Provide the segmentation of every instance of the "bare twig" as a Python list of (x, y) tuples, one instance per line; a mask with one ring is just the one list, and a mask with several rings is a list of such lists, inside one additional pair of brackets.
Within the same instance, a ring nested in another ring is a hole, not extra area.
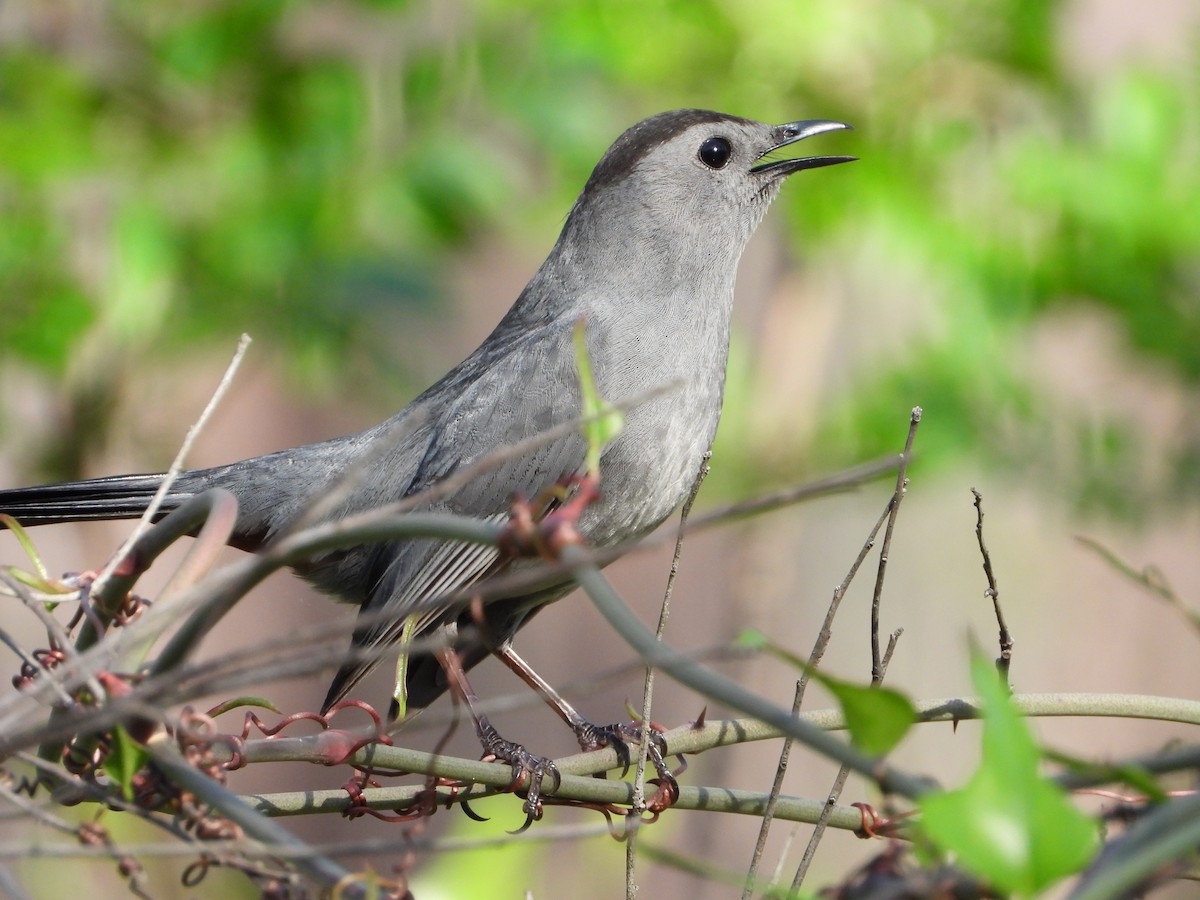
[[(876, 537), (887, 519), (895, 501), (894, 494), (888, 501), (843, 580), (835, 589), (827, 610), (823, 623), (808, 659), (808, 667), (797, 682), (792, 708), (793, 715), (799, 714), (810, 678), (809, 672), (819, 666), (832, 636), (832, 625), (846, 591), (874, 545)], [(765, 848), (774, 815), (774, 804), (768, 804), (761, 823), (751, 862), (748, 868), (742, 896), (743, 900), (748, 900), (758, 879), (757, 874)], [(788, 737), (784, 739), (771, 792), (772, 797), (781, 795), (783, 782), (788, 768), (794, 739)]]
[(885, 673), (899, 640), (903, 633), (903, 628), (898, 628), (890, 634), (888, 644), (883, 657), (883, 669)]
[(47, 610), (44, 603), (38, 599), (27, 585), (12, 577), (6, 572), (0, 571), (0, 580), (39, 620), (46, 629), (49, 639), (63, 649), (69, 645), (70, 638), (57, 620)]
[(1174, 591), (1164, 573), (1155, 565), (1149, 564), (1139, 570), (1095, 539), (1084, 535), (1076, 535), (1075, 540), (1097, 554), (1119, 573), (1166, 602), (1180, 613), (1188, 622), (1191, 627), (1200, 631), (1200, 611), (1187, 603)]
[(846, 764), (875, 783), (884, 792), (914, 798), (931, 791), (934, 783), (929, 779), (913, 775), (865, 754), (817, 729), (799, 717), (737, 684), (732, 680), (700, 665), (664, 642), (656, 641), (580, 548), (569, 546), (562, 551), (562, 560), (572, 567), (576, 580), (612, 627), (650, 664), (667, 670), (673, 678), (706, 696), (776, 727), (781, 731), (797, 738), (824, 756)]
[[(657, 641), (662, 641), (670, 610), (670, 603), (678, 572), (687, 522), (691, 509), (703, 483), (710, 471), (711, 450), (704, 454), (688, 495), (682, 506), (676, 541), (655, 635)], [(655, 670), (652, 666), (646, 666), (641, 716), (643, 740), (638, 758), (634, 781), (634, 799), (629, 822), (634, 823), (640, 820), (640, 816), (646, 805), (644, 793), (644, 778), (651, 732), (651, 709)], [(635, 825), (628, 830), (626, 841), (626, 900), (633, 900), (637, 892), (635, 869), (637, 846), (637, 829)]]
[[(1148, 719), (1195, 725), (1200, 723), (1200, 702), (1178, 698), (1111, 694), (1016, 694), (1011, 700), (1020, 714), (1031, 717), (1095, 716)], [(456, 758), (403, 747), (372, 745), (359, 750), (349, 761), (385, 770), (440, 776), (504, 789), (512, 783), (510, 766)], [(589, 776), (621, 766), (616, 750), (608, 748), (557, 758), (555, 762), (563, 777), (561, 789), (547, 793), (582, 800), (628, 804), (632, 799), (632, 786), (625, 782), (599, 780)], [(708, 720), (702, 727), (689, 724), (670, 730), (664, 735), (669, 754), (696, 754), (722, 747), (779, 738), (783, 732), (759, 719)], [(248, 765), (286, 761), (329, 764), (329, 753), (321, 735), (281, 736), (247, 741), (242, 749)], [(1200, 764), (1200, 747), (1168, 749), (1169, 766), (1143, 759), (1086, 772), (1074, 771), (1059, 779), (1074, 786), (1097, 785), (1121, 779), (1121, 769), (1139, 766), (1153, 772), (1193, 768)], [(924, 699), (914, 702), (919, 723), (956, 722), (981, 719), (982, 703), (974, 697)], [(295, 791), (285, 805), (265, 810), (281, 816), (342, 810), (334, 800), (350, 802), (343, 790), (307, 795)], [(724, 788), (718, 790), (681, 786), (680, 808), (714, 808), (711, 804), (723, 802)], [(844, 714), (836, 708), (802, 712), (798, 718), (825, 732), (845, 729)], [(769, 796), (763, 792), (740, 792), (729, 810), (760, 816)], [(403, 788), (385, 788), (381, 794), (364, 793), (381, 806), (401, 804)], [(814, 821), (823, 803), (809, 801)], [(753, 814), (742, 804), (746, 798), (755, 798)], [(446, 799), (454, 794), (447, 788)]]
[(872, 682), (881, 681), (883, 671), (879, 640), (879, 616), (884, 578), (889, 558), (892, 535), (900, 504), (906, 492), (907, 480), (907, 470), (912, 454), (912, 446), (922, 415), (922, 407), (914, 407), (911, 412), (910, 423), (904, 450), (901, 455), (897, 476), (894, 500), (884, 533), (871, 609)]
[(6, 784), (4, 779), (0, 779), (0, 800), (22, 812), (22, 814), (50, 828), (68, 835), (75, 835), (77, 826), (70, 822), (48, 811), (31, 797), (19, 793)]
[(1005, 686), (1008, 682), (1014, 643), (1006, 623), (1000, 603), (997, 584), (989, 552), (984, 541), (982, 495), (976, 488), (972, 487), (971, 492), (974, 498), (974, 505), (977, 512), (977, 518), (975, 530), (982, 559), (982, 564), (988, 585), (985, 594), (992, 602), (999, 632), (999, 641), (1000, 655), (996, 661), (996, 666)]
[[(32, 900), (32, 895), (26, 892), (13, 875), (6, 868), (0, 868), (0, 894), (8, 897), (12, 900)], [(23, 858), (27, 857), (27, 854), (22, 854)]]
[[(878, 624), (878, 605), (891, 528), (906, 482), (906, 471), (911, 452), (916, 426), (920, 420), (921, 412), (919, 406), (912, 411), (909, 430), (904, 449), (895, 466), (897, 470), (897, 486), (843, 581), (835, 589), (822, 626), (808, 660), (809, 669), (804, 672), (797, 684), (792, 707), (792, 715), (798, 715), (809, 679), (809, 671), (819, 666), (832, 635), (832, 625), (844, 594), (873, 546), (880, 529), (886, 520), (889, 528), (877, 577), (875, 596), (872, 608), (872, 634), (875, 647)], [(770, 803), (763, 818), (743, 889), (742, 900), (749, 900), (757, 879), (757, 873), (766, 844), (774, 812)], [(784, 741), (771, 792), (774, 796), (780, 794), (789, 763), (793, 740), (789, 737)], [(823, 830), (819, 828), (810, 840), (804, 859), (810, 859)], [(796, 877), (801, 880), (808, 863), (802, 861)], [(878, 655), (872, 671), (878, 671)], [(840, 785), (835, 785), (835, 794), (840, 792)], [(831, 794), (830, 803), (836, 802)]]
[(189, 429), (168, 471), (138, 524), (99, 575), (93, 589), (101, 592), (104, 584), (108, 581), (144, 531), (150, 527), (171, 487), (182, 470), (186, 459), (196, 439), (208, 422), (231, 385), (251, 341), (249, 335), (243, 334), (240, 338), (234, 354), (212, 396), (196, 421)]
[[(791, 887), (792, 893), (798, 893), (815, 857), (817, 849), (829, 825), (833, 813), (844, 789), (850, 771), (844, 764), (839, 770), (828, 794), (824, 808), (814, 827), (804, 853), (795, 873)], [(882, 659), (880, 681), (871, 681), (875, 685), (881, 684), (902, 631), (898, 629), (892, 633)]]
[[(912, 448), (916, 432), (922, 417), (922, 407), (915, 407), (911, 410), (909, 427), (897, 474), (896, 485), (889, 507), (872, 599), (870, 622), (870, 642), (872, 654), (871, 685), (881, 685), (901, 631), (893, 631), (885, 652), (881, 653), (879, 634), (881, 599), (894, 528), (901, 502), (907, 491), (907, 469), (912, 457)], [(825, 821), (818, 821), (793, 879), (792, 890), (798, 891), (807, 873), (826, 828)], [(832, 806), (840, 796), (850, 771), (849, 767), (843, 763), (828, 796), (828, 806)]]
[(804, 484), (792, 486), (747, 500), (725, 505), (691, 518), (688, 531), (703, 529), (753, 515), (758, 515), (795, 504), (806, 499), (849, 491), (897, 469), (905, 460), (894, 455), (889, 455)]

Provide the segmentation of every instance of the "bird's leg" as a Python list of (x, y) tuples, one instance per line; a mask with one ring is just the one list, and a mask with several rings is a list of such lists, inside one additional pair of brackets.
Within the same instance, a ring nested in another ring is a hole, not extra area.
[(447, 675), (450, 687), (454, 694), (466, 704), (484, 751), (484, 759), (508, 762), (513, 770), (513, 790), (517, 790), (527, 781), (526, 798), (522, 808), (528, 818), (521, 831), (542, 817), (543, 811), (541, 796), (543, 782), (547, 776), (551, 776), (556, 790), (561, 781), (560, 773), (551, 759), (533, 755), (522, 745), (502, 738), (485, 714), (478, 711), (479, 698), (469, 683), (457, 652), (451, 648), (438, 652), (438, 659)]
[(544, 700), (574, 732), (582, 750), (586, 752), (608, 746), (614, 749), (626, 773), (632, 763), (628, 741), (644, 742), (647, 749), (647, 757), (654, 767), (659, 778), (668, 786), (674, 786), (674, 776), (665, 761), (666, 745), (663, 735), (657, 728), (651, 727), (648, 735), (644, 734), (641, 722), (631, 722), (600, 726), (587, 720), (527, 663), (508, 643), (495, 650), (494, 654), (521, 679), (541, 696)]

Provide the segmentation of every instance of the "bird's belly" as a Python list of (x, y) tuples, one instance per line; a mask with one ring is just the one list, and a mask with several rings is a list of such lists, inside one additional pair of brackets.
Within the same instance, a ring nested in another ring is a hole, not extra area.
[(580, 521), (581, 531), (593, 546), (602, 547), (639, 536), (655, 528), (677, 508), (689, 491), (716, 430), (717, 414), (658, 416), (650, 415), (632, 417), (623, 432), (605, 451), (601, 459), (600, 500), (585, 512)]

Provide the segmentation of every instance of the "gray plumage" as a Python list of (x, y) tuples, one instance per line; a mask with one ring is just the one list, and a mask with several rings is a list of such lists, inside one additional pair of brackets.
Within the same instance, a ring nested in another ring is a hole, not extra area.
[[(743, 250), (787, 174), (849, 160), (848, 156), (762, 161), (764, 155), (810, 135), (848, 127), (836, 122), (810, 121), (773, 126), (705, 110), (677, 110), (649, 118), (626, 131), (601, 159), (576, 202), (550, 255), (501, 321), (476, 351), (391, 419), (361, 433), (181, 475), (169, 497), (168, 508), (214, 485), (229, 489), (240, 502), (235, 544), (251, 549), (288, 527), (357, 463), (365, 470), (324, 519), (333, 519), (416, 494), (482, 456), (580, 416), (581, 405), (572, 330), (585, 317), (588, 349), (601, 395), (616, 403), (667, 384), (672, 388), (627, 411), (624, 430), (602, 453), (599, 501), (586, 509), (578, 525), (590, 544), (599, 548), (640, 536), (660, 524), (681, 502), (717, 428), (725, 379), (735, 274)], [(369, 649), (396, 642), (405, 617), (419, 603), (469, 585), (498, 569), (495, 549), (426, 540), (366, 545), (332, 553), (296, 568), (319, 588), (360, 606), (365, 614), (389, 610), (384, 620), (356, 629), (353, 645)], [(585, 443), (574, 432), (508, 461), (434, 504), (432, 508), (480, 518), (503, 518), (515, 493), (530, 497), (584, 466)], [(0, 509), (27, 524), (140, 515), (163, 476), (118, 477), (0, 492)], [(570, 585), (547, 583), (531, 594), (494, 601), (486, 609), (492, 639), (507, 641), (540, 606), (563, 595)], [(434, 659), (414, 658), (407, 681), (411, 706), (426, 706), (446, 688)], [(375, 663), (350, 661), (336, 675), (324, 708), (342, 698)], [(459, 646), (467, 669), (492, 649), (464, 629)], [(426, 633), (463, 615), (455, 611), (423, 619)]]

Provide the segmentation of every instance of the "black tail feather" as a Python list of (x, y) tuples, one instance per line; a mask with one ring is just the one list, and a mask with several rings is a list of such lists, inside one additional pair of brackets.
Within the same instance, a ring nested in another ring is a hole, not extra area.
[[(0, 491), (0, 513), (10, 515), (26, 527), (70, 522), (136, 518), (142, 515), (165, 477), (161, 474), (115, 476)], [(164, 508), (168, 511), (187, 498), (190, 493), (172, 491)]]

